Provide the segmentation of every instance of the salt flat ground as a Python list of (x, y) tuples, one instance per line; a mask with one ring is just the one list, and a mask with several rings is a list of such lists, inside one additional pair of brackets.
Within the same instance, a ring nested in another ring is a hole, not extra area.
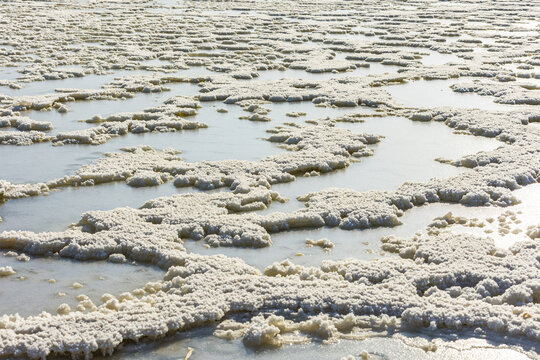
[(231, 359), (538, 359), (540, 334), (540, 110), (540, 2), (507, 1), (241, 1), (115, 0), (11, 1), (0, 4), (0, 358)]

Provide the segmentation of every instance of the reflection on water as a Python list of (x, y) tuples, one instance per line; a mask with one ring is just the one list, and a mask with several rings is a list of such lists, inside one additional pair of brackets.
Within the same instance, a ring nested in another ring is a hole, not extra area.
[[(456, 225), (451, 228), (453, 232), (460, 233), (474, 234), (480, 236), (486, 236), (488, 230), (490, 238), (494, 238), (495, 246), (506, 249), (520, 241), (530, 240), (526, 233), (527, 226), (538, 225), (540, 221), (540, 210), (537, 208), (540, 203), (540, 183), (535, 183), (514, 191), (513, 195), (522, 202), (509, 208), (489, 207), (472, 208), (466, 207), (461, 207), (455, 210), (452, 210), (455, 216), (464, 216), (470, 218), (477, 218), (485, 223), (485, 227), (479, 228)], [(500, 227), (499, 217), (508, 211), (512, 211), (513, 215), (505, 216), (505, 221), (510, 227), (510, 231), (507, 235), (499, 233)], [(492, 218), (493, 222), (485, 221)]]

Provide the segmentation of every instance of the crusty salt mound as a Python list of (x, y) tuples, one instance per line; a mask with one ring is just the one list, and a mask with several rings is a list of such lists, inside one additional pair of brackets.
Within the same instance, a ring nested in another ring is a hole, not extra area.
[[(96, 354), (110, 354), (126, 342), (157, 338), (195, 327), (216, 324), (215, 337), (241, 340), (246, 347), (276, 347), (315, 340), (323, 342), (420, 332), (435, 337), (445, 332), (503, 339), (505, 344), (536, 359), (540, 336), (539, 225), (527, 227), (525, 240), (503, 250), (496, 247), (492, 238), (453, 233), (451, 225), (482, 226), (480, 222), (448, 214), (436, 217), (426, 230), (408, 238), (389, 236), (382, 239), (383, 258), (369, 261), (354, 259), (324, 262), (311, 268), (281, 260), (261, 271), (238, 259), (222, 255), (206, 256), (186, 251), (185, 242), (200, 241), (207, 247), (271, 248), (273, 233), (327, 227), (352, 230), (399, 226), (406, 210), (435, 203), (450, 203), (473, 207), (510, 207), (518, 203), (512, 191), (540, 181), (540, 69), (538, 19), (540, 7), (533, 3), (468, 1), (454, 2), (307, 2), (185, 1), (174, 6), (141, 0), (124, 3), (106, 0), (98, 2), (40, 2), (12, 1), (3, 5), (0, 28), (0, 144), (3, 149), (39, 148), (45, 142), (67, 152), (75, 146), (111, 146), (114, 138), (145, 133), (190, 131), (209, 127), (197, 117), (202, 106), (216, 105), (220, 114), (238, 108), (250, 125), (266, 127), (265, 139), (284, 151), (257, 161), (228, 160), (188, 162), (181, 159), (182, 142), (174, 149), (156, 149), (144, 145), (113, 150), (66, 176), (39, 183), (15, 183), (0, 179), (0, 204), (69, 188), (123, 182), (134, 188), (174, 185), (203, 191), (153, 199), (139, 207), (85, 212), (77, 223), (60, 232), (1, 231), (0, 248), (21, 261), (29, 261), (27, 255), (154, 265), (166, 271), (165, 277), (123, 294), (103, 294), (101, 305), (78, 293), (78, 305), (58, 304), (56, 312), (27, 317), (0, 313), (0, 358), (46, 358), (58, 355), (90, 358)], [(343, 169), (372, 155), (386, 138), (380, 134), (357, 133), (337, 127), (337, 123), (361, 123), (368, 117), (402, 116), (414, 121), (443, 123), (457, 133), (497, 139), (498, 149), (437, 161), (466, 170), (450, 178), (403, 184), (394, 190), (361, 192), (334, 187), (297, 196), (306, 207), (292, 212), (258, 213), (276, 202), (287, 202), (272, 186)], [(399, 105), (384, 88), (418, 81), (447, 80), (454, 95), (487, 97), (502, 110), (406, 107)], [(67, 114), (83, 103), (95, 104), (95, 113), (78, 119), (82, 126), (72, 131), (59, 131), (56, 121), (37, 121), (36, 111)], [(152, 94), (167, 95), (157, 104), (99, 115), (100, 103), (142, 99)], [(347, 108), (337, 116), (304, 119), (307, 113), (291, 108), (302, 102), (323, 110)], [(296, 122), (278, 124), (269, 107), (279, 103), (291, 104), (284, 116)], [(332, 241), (318, 238), (303, 244), (334, 252)], [(0, 275), (3, 289), (17, 269), (2, 265)], [(195, 95), (179, 94), (177, 87), (183, 84), (196, 89)], [(422, 349), (435, 352), (437, 346), (426, 340)], [(75, 282), (69, 288), (83, 290), (87, 284)], [(5, 76), (4, 68), (15, 69), (15, 75)]]
[(0, 277), (4, 277), (12, 275), (16, 273), (11, 266), (3, 266), (5, 267), (0, 267)]
[(540, 238), (540, 225), (536, 225), (538, 226), (532, 226), (528, 227), (526, 232), (528, 236), (532, 239)]

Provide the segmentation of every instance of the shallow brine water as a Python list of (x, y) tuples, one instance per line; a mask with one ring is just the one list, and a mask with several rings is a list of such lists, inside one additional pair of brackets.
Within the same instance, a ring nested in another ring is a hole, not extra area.
[(453, 91), (449, 86), (463, 82), (470, 82), (470, 79), (451, 79), (447, 80), (422, 80), (412, 81), (402, 85), (393, 85), (384, 87), (385, 90), (389, 92), (394, 100), (399, 104), (410, 107), (426, 108), (441, 107), (463, 108), (489, 110), (500, 110), (507, 111), (518, 110), (518, 106), (495, 103), (495, 98), (490, 96), (483, 96), (472, 93), (458, 93)]
[(172, 183), (167, 183), (161, 186), (139, 189), (131, 187), (123, 183), (112, 183), (88, 187), (70, 188), (52, 192), (48, 195), (37, 198), (26, 198), (10, 201), (0, 207), (0, 217), (4, 220), (0, 225), (0, 231), (17, 230), (26, 230), (38, 232), (49, 231), (61, 231), (67, 228), (70, 224), (78, 222), (82, 213), (92, 210), (107, 210), (127, 206), (138, 208), (148, 200), (164, 196), (170, 196), (174, 194), (191, 192), (190, 188), (175, 188)]
[(457, 159), (468, 154), (472, 154), (482, 151), (489, 151), (501, 146), (500, 142), (492, 139), (475, 137), (468, 135), (455, 135), (452, 130), (443, 124), (434, 122), (414, 122), (405, 118), (387, 117), (383, 118), (366, 118), (365, 122), (359, 123), (339, 123), (335, 126), (346, 128), (356, 132), (378, 134), (386, 137), (379, 143), (373, 146), (374, 155), (368, 158), (360, 159), (359, 163), (353, 163), (347, 169), (319, 176), (309, 177), (301, 177), (295, 182), (276, 185), (272, 188), (291, 200), (286, 203), (270, 207), (268, 211), (287, 211), (304, 206), (293, 199), (297, 196), (331, 187), (347, 188), (359, 191), (376, 190), (393, 190), (405, 182), (423, 182), (435, 177), (444, 178), (456, 175), (466, 170), (437, 162), (436, 158)]
[[(361, 132), (386, 136), (380, 143), (374, 146), (374, 156), (361, 160), (344, 170), (315, 177), (299, 177), (296, 182), (274, 185), (273, 189), (291, 200), (283, 204), (275, 203), (261, 213), (277, 211), (291, 211), (303, 207), (302, 203), (295, 200), (297, 196), (331, 187), (351, 188), (358, 191), (375, 190), (392, 190), (407, 181), (426, 181), (433, 177), (450, 177), (466, 170), (437, 162), (436, 157), (456, 159), (464, 155), (495, 149), (501, 144), (496, 140), (453, 134), (451, 129), (442, 124), (433, 122), (427, 123), (414, 122), (404, 118), (367, 118), (365, 122), (352, 124), (338, 123), (339, 127), (347, 128), (355, 132)], [(2, 158), (6, 168), (14, 171), (12, 179), (7, 172), (4, 176), (7, 180), (21, 182), (45, 181), (72, 172), (84, 164), (101, 157), (101, 153), (95, 150), (118, 151), (124, 147), (137, 145), (141, 142), (161, 149), (169, 147), (182, 150), (181, 156), (187, 161), (216, 161), (230, 159), (259, 160), (263, 157), (284, 152), (273, 144), (261, 139), (266, 135), (265, 130), (274, 125), (274, 121), (267, 123), (253, 122), (237, 119), (244, 113), (238, 106), (227, 106), (229, 113), (217, 113), (214, 107), (206, 106), (196, 116), (209, 125), (208, 129), (162, 134), (130, 135), (115, 139), (98, 148), (82, 145), (55, 147), (45, 144), (17, 149), (10, 155)], [(7, 230), (20, 229), (37, 231), (60, 230), (78, 219), (78, 215), (85, 211), (110, 209), (120, 206), (138, 206), (151, 198), (189, 191), (189, 189), (177, 189), (169, 183), (156, 187), (136, 189), (123, 184), (109, 184), (57, 191), (42, 197), (13, 200), (0, 207), (0, 217), (4, 218), (4, 223), (0, 223), (0, 229)], [(338, 115), (346, 110), (326, 108), (317, 108), (307, 102), (300, 105), (281, 104), (268, 106), (271, 116), (279, 123), (289, 119), (283, 114), (290, 110), (303, 111), (313, 116)], [(18, 177), (21, 167), (17, 163), (28, 165), (27, 176), (48, 175), (50, 178)], [(49, 154), (45, 161), (41, 160), (44, 151)], [(58, 175), (53, 176), (55, 167), (51, 164), (57, 164)], [(67, 156), (62, 163), (58, 162), (59, 156)], [(5, 147), (0, 150), (13, 150), (13, 148)]]
[[(251, 113), (242, 110), (239, 106), (222, 104), (204, 104), (197, 115), (189, 118), (204, 123), (209, 127), (196, 130), (186, 130), (175, 133), (130, 134), (112, 139), (100, 146), (80, 145), (67, 145), (60, 147), (53, 146), (49, 143), (42, 143), (27, 147), (0, 147), (0, 158), (1, 178), (16, 183), (47, 181), (72, 173), (83, 165), (102, 157), (102, 153), (117, 151), (125, 147), (141, 145), (148, 145), (158, 149), (172, 148), (183, 151), (181, 157), (187, 161), (212, 161), (234, 159), (256, 161), (283, 151), (273, 144), (261, 139), (268, 136), (266, 130), (286, 122), (299, 121), (286, 116), (286, 113), (296, 111), (306, 113), (305, 119), (317, 119), (322, 117), (343, 115), (351, 111), (345, 108), (319, 108), (308, 102), (297, 104), (264, 104), (271, 111), (268, 115), (272, 122), (256, 122), (238, 119)], [(136, 111), (155, 106), (173, 95), (167, 93), (156, 95), (140, 95), (134, 99), (105, 102), (94, 101), (75, 103), (73, 110), (65, 115), (54, 112), (31, 112), (30, 116), (36, 120), (50, 121), (55, 124), (65, 121), (70, 124), (70, 130), (77, 128), (87, 128), (93, 125), (78, 121), (78, 119), (90, 119), (97, 110), (103, 116), (125, 111)], [(217, 112), (218, 108), (227, 109), (227, 113)], [(373, 110), (367, 108), (360, 111), (368, 113)], [(181, 95), (189, 95), (187, 90)], [(184, 85), (189, 89), (192, 85)]]
[[(101, 296), (106, 293), (117, 296), (124, 292), (128, 292), (137, 287), (144, 287), (145, 283), (161, 279), (164, 273), (158, 269), (151, 267), (126, 264), (117, 264), (101, 261), (93, 261), (83, 262), (60, 258), (32, 257), (27, 261), (19, 261), (0, 252), (0, 263), (4, 266), (10, 266), (16, 271), (16, 275), (2, 280), (2, 286), (0, 290), (0, 313), (5, 314), (13, 314), (17, 313), (22, 316), (37, 315), (43, 311), (49, 312), (54, 314), (60, 304), (64, 303), (75, 309), (79, 303), (77, 295), (85, 295), (96, 304), (101, 304)], [(83, 286), (73, 285), (77, 283)], [(16, 296), (12, 296), (15, 292)]]
[[(360, 66), (353, 70), (336, 72), (313, 73), (302, 70), (291, 69), (279, 70), (268, 70), (259, 72), (259, 76), (256, 80), (264, 81), (289, 78), (295, 79), (312, 80), (318, 80), (339, 79), (339, 78), (364, 76), (373, 74), (396, 73), (399, 68), (396, 66), (384, 65), (377, 63), (372, 63), (367, 67), (362, 67)], [(344, 56), (336, 56), (336, 60), (347, 55), (345, 54), (340, 54)]]

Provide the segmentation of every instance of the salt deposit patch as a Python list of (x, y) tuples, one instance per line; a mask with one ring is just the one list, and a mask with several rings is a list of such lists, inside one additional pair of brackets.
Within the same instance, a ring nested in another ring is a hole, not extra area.
[(359, 66), (354, 70), (338, 72), (333, 72), (317, 73), (307, 72), (302, 70), (288, 69), (282, 71), (278, 70), (259, 71), (259, 76), (255, 80), (265, 81), (282, 79), (283, 78), (287, 78), (309, 80), (321, 80), (336, 79), (348, 77), (363, 76), (375, 74), (393, 73), (397, 73), (398, 67), (376, 63), (370, 63), (368, 67)]
[[(0, 278), (0, 314), (13, 314), (18, 313), (22, 316), (36, 315), (43, 311), (55, 314), (58, 306), (63, 303), (68, 304), (75, 312), (79, 302), (76, 298), (77, 295), (83, 294), (89, 297), (91, 301), (98, 305), (102, 303), (101, 296), (107, 292), (117, 296), (124, 292), (129, 292), (150, 282), (155, 281), (163, 277), (163, 271), (152, 267), (123, 264), (114, 264), (109, 262), (99, 261), (80, 262), (67, 259), (35, 257), (26, 262), (17, 261), (15, 257), (4, 256), (4, 250), (0, 254), (0, 264), (10, 265), (17, 271), (16, 275), (9, 278)], [(72, 286), (76, 282), (82, 284), (82, 288), (76, 289)], [(21, 275), (25, 280), (20, 280)]]

